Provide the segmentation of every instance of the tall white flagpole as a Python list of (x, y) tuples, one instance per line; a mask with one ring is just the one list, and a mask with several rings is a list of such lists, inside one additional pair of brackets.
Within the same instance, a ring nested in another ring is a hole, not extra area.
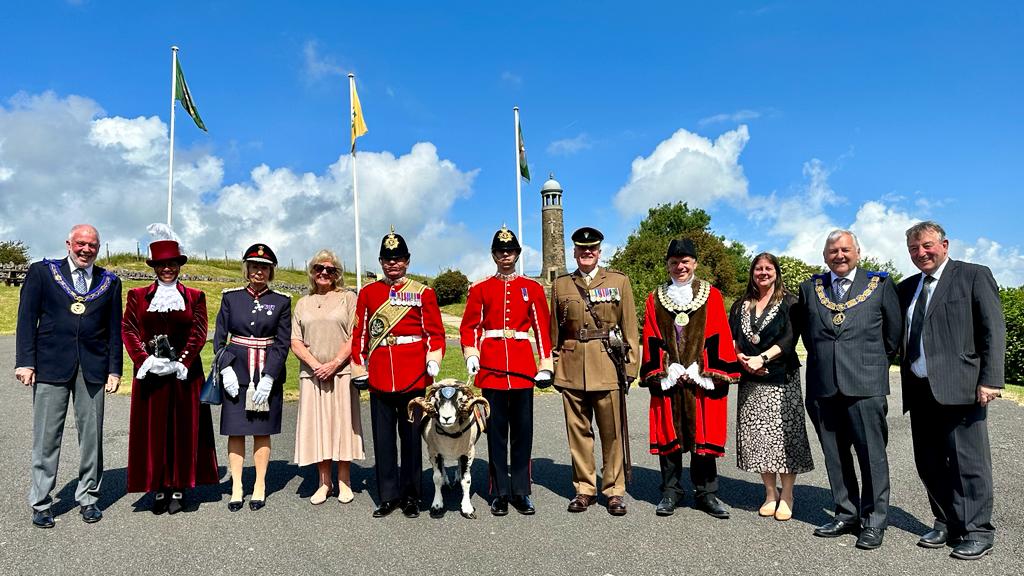
[[(518, 231), (517, 233), (520, 243), (524, 243), (522, 231), (522, 213), (521, 194), (520, 147), (519, 108), (514, 106), (515, 154), (515, 175), (517, 202), (517, 211)], [(519, 261), (519, 274), (524, 275), (524, 257), (521, 251)]]
[(178, 46), (172, 46), (171, 86), (170, 89), (170, 125), (169, 154), (168, 175), (167, 224), (170, 228), (172, 224), (172, 199), (173, 177), (174, 139), (175, 117), (176, 78), (177, 64), (177, 56)]
[[(355, 243), (356, 275), (357, 291), (361, 290), (361, 282), (362, 274), (360, 241), (361, 237), (360, 232), (360, 225), (356, 170), (356, 157), (354, 141), (353, 140), (351, 151), (351, 165), (353, 197)], [(352, 120), (354, 117), (354, 99), (353, 95), (355, 90), (354, 78), (354, 74), (349, 73), (348, 76), (350, 84), (350, 130)]]

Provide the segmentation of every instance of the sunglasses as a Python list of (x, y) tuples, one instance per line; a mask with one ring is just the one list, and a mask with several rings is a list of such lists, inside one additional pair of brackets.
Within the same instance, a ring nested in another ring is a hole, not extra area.
[(327, 266), (319, 264), (313, 265), (313, 271), (317, 274), (326, 273), (331, 276), (335, 276), (339, 273), (339, 269), (335, 267), (331, 266)]

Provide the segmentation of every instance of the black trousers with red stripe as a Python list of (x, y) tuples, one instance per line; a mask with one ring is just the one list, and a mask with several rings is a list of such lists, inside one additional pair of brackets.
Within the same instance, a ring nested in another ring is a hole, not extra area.
[(531, 494), (531, 460), (533, 433), (533, 388), (508, 390), (482, 389), (482, 395), (489, 401), (491, 409), (488, 423), (487, 440), (489, 459), (490, 493), (496, 496), (523, 496)]

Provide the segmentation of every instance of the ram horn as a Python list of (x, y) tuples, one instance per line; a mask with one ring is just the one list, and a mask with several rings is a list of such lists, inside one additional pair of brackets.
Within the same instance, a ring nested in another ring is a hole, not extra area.
[(434, 409), (432, 405), (423, 397), (416, 397), (409, 401), (407, 405), (407, 410), (408, 422), (415, 422), (414, 413), (415, 409), (418, 405), (425, 415), (432, 416)]
[(466, 414), (472, 414), (475, 408), (475, 405), (479, 404), (482, 406), (483, 416), (485, 421), (489, 418), (490, 412), (490, 404), (488, 400), (482, 397), (472, 397), (465, 405)]

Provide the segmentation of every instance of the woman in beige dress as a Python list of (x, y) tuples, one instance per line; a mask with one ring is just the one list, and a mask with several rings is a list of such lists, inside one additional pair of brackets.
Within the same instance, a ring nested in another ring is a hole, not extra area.
[[(343, 288), (342, 269), (336, 256), (330, 250), (321, 250), (310, 260), (308, 268), (310, 291), (297, 302), (293, 315), (291, 348), (300, 361), (300, 394), (295, 447), (295, 461), (301, 466), (317, 463), (320, 486), (310, 499), (311, 504), (320, 504), (336, 493), (343, 504), (354, 499), (350, 484), (350, 461), (364, 458), (358, 392), (350, 384), (351, 331), (357, 295)], [(338, 462), (338, 490), (333, 483), (331, 465), (333, 461)]]

